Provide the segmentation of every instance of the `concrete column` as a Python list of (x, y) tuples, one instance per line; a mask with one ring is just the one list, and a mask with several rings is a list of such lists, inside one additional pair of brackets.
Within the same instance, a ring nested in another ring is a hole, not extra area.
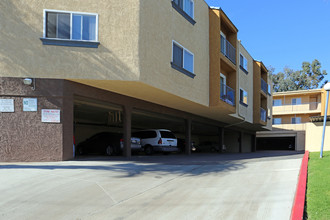
[(185, 122), (185, 129), (186, 133), (185, 142), (186, 143), (185, 146), (185, 154), (190, 155), (191, 153), (191, 134), (192, 120), (190, 119), (186, 119)]
[(124, 106), (123, 111), (124, 115), (123, 124), (123, 135), (124, 143), (123, 156), (130, 158), (131, 156), (131, 125), (132, 111), (132, 107), (130, 106)]
[(242, 149), (243, 139), (243, 132), (239, 132), (239, 153), (242, 153)]
[(72, 94), (71, 96), (64, 96), (63, 98), (62, 119), (61, 119), (63, 127), (62, 129), (63, 141), (63, 147), (62, 160), (69, 160), (75, 157), (75, 149), (73, 149), (74, 128), (74, 102)]
[(224, 143), (224, 128), (219, 127), (218, 129), (219, 137), (219, 143), (220, 147), (219, 152), (222, 152)]
[(256, 135), (251, 135), (251, 143), (252, 141), (251, 146), (251, 150), (252, 152), (256, 152)]

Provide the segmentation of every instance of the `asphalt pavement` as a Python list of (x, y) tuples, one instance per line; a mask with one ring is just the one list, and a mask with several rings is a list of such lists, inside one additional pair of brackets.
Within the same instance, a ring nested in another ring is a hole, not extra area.
[(176, 155), (134, 156), (129, 160), (122, 157), (95, 157), (83, 158), (73, 161), (26, 163), (0, 163), (0, 219), (138, 219), (263, 219), (289, 219), (291, 211), (303, 154), (294, 152), (274, 151), (265, 151), (256, 153), (236, 154), (194, 154), (190, 156)]

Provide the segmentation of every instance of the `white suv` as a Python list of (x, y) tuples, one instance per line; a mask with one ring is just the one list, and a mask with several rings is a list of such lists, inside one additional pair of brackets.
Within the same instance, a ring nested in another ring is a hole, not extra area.
[(154, 152), (161, 152), (165, 153), (174, 152), (180, 151), (179, 150), (177, 146), (177, 139), (173, 133), (169, 130), (163, 129), (149, 129), (151, 130), (146, 130), (138, 131), (133, 133), (132, 136), (141, 138), (141, 145), (143, 149), (147, 155), (151, 155)]

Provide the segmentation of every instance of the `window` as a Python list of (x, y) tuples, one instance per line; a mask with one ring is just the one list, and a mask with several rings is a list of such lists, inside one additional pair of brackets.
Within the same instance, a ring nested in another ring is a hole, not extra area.
[(301, 98), (292, 98), (292, 103), (291, 101), (292, 105), (300, 105), (301, 103)]
[[(83, 43), (85, 42), (89, 45), (94, 45), (89, 43), (95, 43), (100, 44), (97, 42), (98, 38), (98, 16), (97, 14), (77, 12), (58, 11), (52, 10), (44, 10), (44, 32), (42, 40), (46, 44), (50, 42), (57, 42), (61, 45), (64, 43), (59, 43), (61, 41), (66, 42), (64, 46), (77, 46), (77, 41), (80, 47)], [(71, 40), (71, 44), (67, 42)]]
[(220, 45), (221, 43), (221, 51), (224, 55), (228, 54), (226, 52), (226, 35), (222, 32), (220, 32), (221, 40)]
[(191, 23), (193, 24), (197, 23), (193, 20), (194, 18), (194, 0), (172, 0), (172, 4), (173, 8), (174, 8), (184, 17)]
[(282, 121), (281, 118), (273, 118), (273, 124), (275, 125), (283, 123), (280, 121)]
[(291, 119), (291, 123), (294, 124), (300, 124), (301, 122), (301, 117), (294, 117), (292, 118)]
[(244, 71), (246, 72), (244, 73), (248, 73), (248, 63), (246, 58), (241, 54), (240, 55), (240, 68)]
[(220, 74), (220, 97), (223, 98), (226, 94), (226, 76), (221, 73)]
[(245, 90), (241, 89), (240, 90), (240, 103), (247, 106), (248, 104), (248, 94)]
[(172, 44), (172, 67), (178, 70), (191, 77), (194, 77), (194, 54), (189, 51), (179, 44), (177, 42), (173, 41)]
[(273, 106), (282, 106), (282, 100), (280, 99), (274, 99), (273, 102)]

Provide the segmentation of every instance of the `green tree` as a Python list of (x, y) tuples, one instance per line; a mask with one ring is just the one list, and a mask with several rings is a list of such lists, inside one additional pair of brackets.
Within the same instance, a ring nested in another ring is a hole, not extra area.
[(306, 62), (302, 62), (302, 70), (293, 70), (287, 67), (281, 72), (274, 74), (274, 68), (269, 67), (269, 73), (271, 77), (273, 84), (273, 90), (276, 92), (302, 90), (314, 89), (318, 88), (321, 83), (320, 89), (328, 81), (326, 80), (321, 84), (324, 78), (327, 74), (326, 70), (321, 70), (321, 64), (316, 58), (312, 63)]

